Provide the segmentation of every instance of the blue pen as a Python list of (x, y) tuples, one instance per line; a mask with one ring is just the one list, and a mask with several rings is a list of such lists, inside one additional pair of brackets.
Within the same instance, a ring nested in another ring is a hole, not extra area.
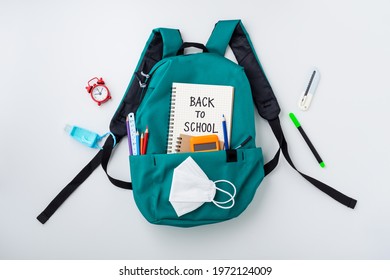
[(229, 150), (228, 136), (226, 122), (225, 116), (223, 114), (222, 119), (223, 117), (222, 124), (223, 130), (224, 142), (224, 146), (225, 150)]
[(140, 155), (140, 138), (139, 133), (140, 132), (136, 131), (136, 144), (137, 150), (136, 154), (134, 153), (132, 154), (136, 155)]

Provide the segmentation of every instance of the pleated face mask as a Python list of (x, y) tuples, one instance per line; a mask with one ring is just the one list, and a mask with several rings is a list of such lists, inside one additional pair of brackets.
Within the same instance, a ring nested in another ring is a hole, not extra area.
[[(235, 202), (234, 198), (236, 194), (236, 187), (231, 182), (224, 180), (211, 181), (195, 161), (190, 157), (186, 158), (179, 166), (174, 169), (170, 193), (169, 200), (179, 217), (195, 210), (207, 202), (213, 202), (218, 207), (224, 209), (229, 209), (233, 207)], [(214, 200), (217, 190), (224, 193), (230, 198), (225, 201), (218, 201)], [(216, 186), (217, 183), (227, 183), (233, 188), (233, 194)]]

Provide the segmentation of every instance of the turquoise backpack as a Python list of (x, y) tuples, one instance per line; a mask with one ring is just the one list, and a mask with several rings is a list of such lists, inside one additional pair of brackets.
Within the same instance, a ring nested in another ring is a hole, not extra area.
[[(238, 216), (244, 211), (252, 200), (263, 178), (276, 167), (281, 151), (292, 167), (317, 188), (348, 207), (354, 208), (357, 201), (341, 193), (329, 186), (297, 170), (289, 156), (287, 143), (281, 128), (279, 118), (280, 108), (255, 52), (249, 36), (240, 20), (230, 20), (217, 23), (206, 45), (195, 43), (183, 43), (179, 30), (162, 28), (153, 30), (144, 50), (124, 96), (110, 124), (110, 131), (114, 136), (108, 138), (102, 149), (80, 173), (67, 185), (37, 218), (43, 225), (58, 208), (100, 164), (106, 173), (108, 164), (114, 145), (127, 136), (126, 125), (126, 116), (133, 111), (136, 116), (136, 127), (141, 131), (148, 127), (152, 133), (148, 143), (147, 154), (138, 156), (129, 156), (132, 183), (121, 181), (107, 175), (110, 181), (118, 187), (132, 190), (136, 204), (143, 215), (150, 223), (186, 227), (196, 226), (224, 221)], [(234, 99), (230, 147), (238, 147), (248, 136), (251, 140), (240, 148), (209, 152), (167, 154), (168, 127), (171, 102), (171, 90), (173, 82), (234, 86)], [(223, 179), (233, 183), (236, 188), (234, 207), (228, 209), (217, 208), (213, 203), (205, 203), (196, 210), (179, 217), (169, 201), (173, 172), (190, 155), (211, 181)], [(260, 115), (268, 121), (280, 147), (273, 159), (264, 165), (262, 151), (255, 143), (255, 126), (254, 115), (255, 107)], [(230, 46), (239, 64), (225, 58), (225, 51)], [(190, 54), (184, 54), (184, 50), (190, 47), (199, 48), (201, 52)]]

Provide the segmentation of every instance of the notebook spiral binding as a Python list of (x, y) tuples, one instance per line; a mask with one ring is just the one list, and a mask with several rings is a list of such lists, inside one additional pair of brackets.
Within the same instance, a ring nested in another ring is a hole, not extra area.
[(172, 87), (172, 91), (170, 105), (170, 109), (169, 126), (168, 130), (167, 149), (167, 153), (173, 153), (174, 151), (174, 147), (175, 145), (173, 137), (173, 126), (175, 117), (175, 113), (176, 93), (176, 87)]

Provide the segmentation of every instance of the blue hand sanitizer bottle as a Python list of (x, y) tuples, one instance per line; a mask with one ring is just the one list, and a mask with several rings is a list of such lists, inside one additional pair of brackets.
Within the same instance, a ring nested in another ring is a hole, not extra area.
[(66, 125), (65, 130), (70, 136), (79, 142), (91, 148), (97, 148), (102, 149), (102, 147), (98, 145), (100, 141), (109, 134), (111, 134), (114, 138), (114, 147), (115, 145), (115, 138), (112, 133), (109, 132), (101, 136), (99, 134), (77, 126)]

